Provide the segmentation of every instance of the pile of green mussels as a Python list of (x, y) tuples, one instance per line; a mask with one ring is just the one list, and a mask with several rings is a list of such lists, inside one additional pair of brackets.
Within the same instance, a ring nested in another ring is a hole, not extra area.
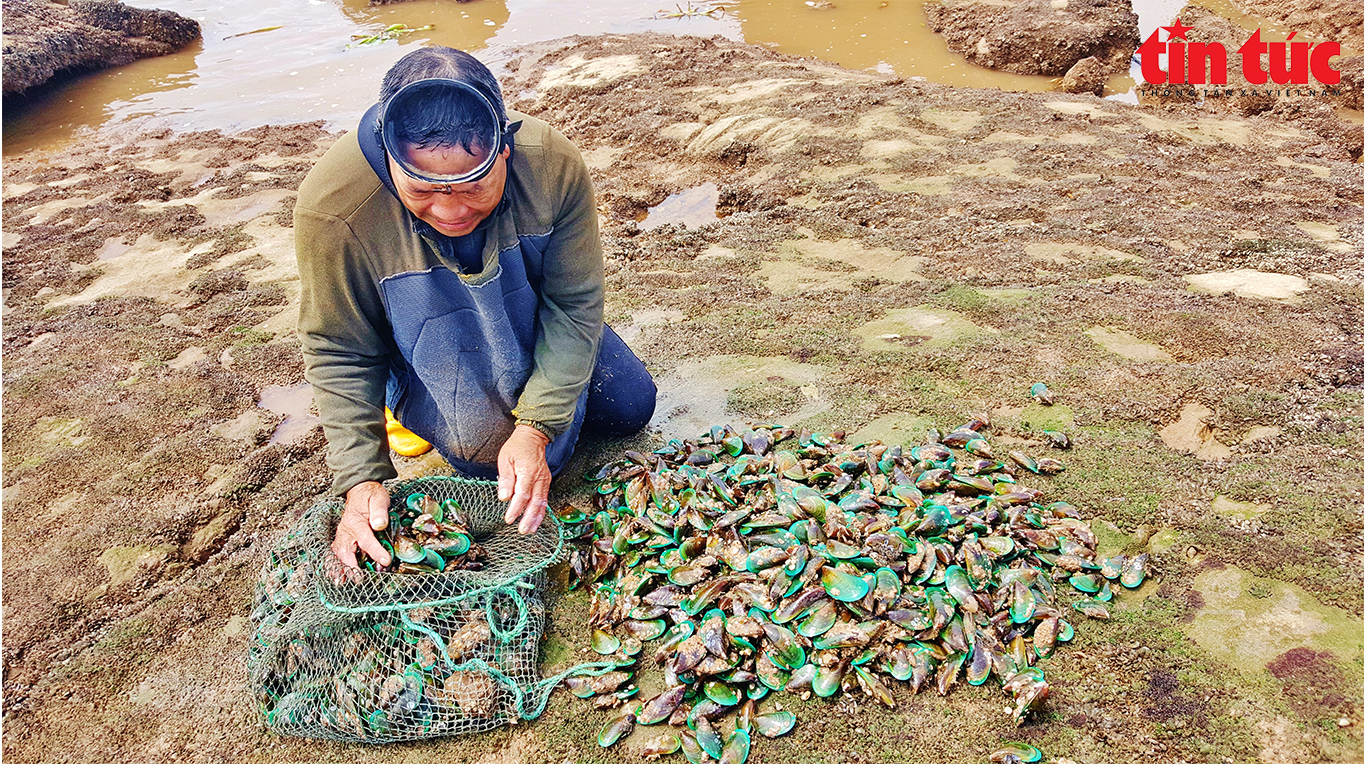
[[(1075, 507), (1063, 501), (1041, 504), (1042, 492), (1021, 482), (1027, 475), (1064, 470), (1062, 462), (1015, 451), (1000, 460), (982, 433), (989, 423), (981, 416), (946, 434), (930, 429), (926, 443), (908, 449), (876, 442), (847, 446), (841, 433), (824, 434), (759, 423), (742, 432), (718, 425), (696, 440), (673, 440), (651, 454), (630, 451), (586, 476), (598, 488), (592, 513), (568, 506), (556, 511), (570, 536), (581, 540), (569, 556), (575, 584), (591, 584), (592, 648), (608, 658), (614, 670), (567, 680), (571, 693), (620, 712), (602, 728), (598, 743), (609, 747), (641, 725), (668, 724), (673, 728), (647, 742), (643, 753), (652, 757), (681, 750), (689, 761), (745, 762), (755, 732), (771, 738), (787, 733), (797, 721), (788, 710), (758, 711), (757, 703), (775, 690), (826, 697), (855, 692), (893, 708), (890, 680), (947, 694), (962, 674), (974, 686), (996, 678), (1010, 697), (1015, 722), (1040, 706), (1049, 690), (1037, 661), (1074, 636), (1068, 613), (1106, 619), (1115, 583), (1136, 588), (1146, 576), (1148, 556), (1097, 558), (1095, 536)], [(662, 670), (663, 691), (641, 702), (632, 672), (648, 665)], [(718, 729), (729, 712), (737, 712), (733, 731), (724, 736)], [(1035, 760), (1024, 745), (1005, 760)]]

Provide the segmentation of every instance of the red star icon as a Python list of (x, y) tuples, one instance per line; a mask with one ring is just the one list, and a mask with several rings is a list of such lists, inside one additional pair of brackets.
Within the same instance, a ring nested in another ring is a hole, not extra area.
[(1177, 39), (1186, 39), (1187, 32), (1193, 29), (1193, 27), (1183, 26), (1178, 16), (1173, 25), (1161, 27), (1169, 33), (1169, 40)]

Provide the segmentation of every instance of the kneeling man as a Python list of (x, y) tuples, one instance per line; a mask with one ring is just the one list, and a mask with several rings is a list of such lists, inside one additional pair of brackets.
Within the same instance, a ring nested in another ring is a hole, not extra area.
[(300, 188), (294, 221), (302, 294), (299, 328), (306, 369), (328, 442), (334, 493), (347, 497), (332, 549), (345, 564), (355, 566), (357, 547), (384, 566), (392, 561), (373, 533), (388, 523), (388, 494), (379, 481), (394, 477), (385, 425), (385, 407), (465, 475), (498, 479), (500, 500), (510, 501), (505, 520), (533, 533), (543, 518), (551, 476), (564, 467), (583, 429), (617, 436), (642, 429), (653, 413), (656, 387), (643, 365), (603, 321), (604, 277), (596, 209), (589, 173), (578, 151), (564, 136), (540, 120), (505, 111), (498, 82), (484, 65), (460, 50), (431, 46), (407, 55), (386, 73), (379, 102), (366, 113), (358, 130), (341, 138), (316, 165)]

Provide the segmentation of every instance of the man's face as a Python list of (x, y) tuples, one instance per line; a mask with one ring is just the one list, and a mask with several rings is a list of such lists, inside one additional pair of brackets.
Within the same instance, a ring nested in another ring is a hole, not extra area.
[[(487, 175), (477, 181), (457, 184), (433, 184), (410, 177), (390, 158), (389, 170), (400, 200), (410, 212), (446, 236), (462, 236), (468, 234), (499, 205), (505, 186), (509, 147), (504, 147)], [(411, 148), (406, 159), (424, 173), (432, 175), (458, 175), (475, 169), (486, 155), (478, 156), (466, 152), (460, 146)]]

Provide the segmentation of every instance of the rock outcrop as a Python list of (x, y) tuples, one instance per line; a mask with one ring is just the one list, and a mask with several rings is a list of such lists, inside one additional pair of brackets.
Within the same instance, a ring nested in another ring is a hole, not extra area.
[(1137, 17), (1132, 11), (1130, 0), (1016, 0), (1012, 2), (996, 0), (937, 0), (924, 5), (931, 27), (946, 40), (949, 48), (976, 64), (1013, 73), (1052, 76), (1063, 76), (1082, 59), (1096, 56), (1110, 73), (1125, 70), (1132, 54), (1139, 43)]
[(1341, 105), (1358, 110), (1364, 110), (1364, 56), (1354, 56), (1338, 59), (1332, 63), (1336, 69), (1341, 72), (1341, 81), (1339, 85), (1341, 92)]
[[(1333, 109), (1340, 106), (1358, 109), (1364, 106), (1364, 56), (1336, 57), (1332, 64), (1341, 74), (1341, 82), (1329, 93), (1323, 88), (1318, 96), (1301, 94), (1296, 87), (1250, 84), (1238, 65), (1227, 66), (1227, 85), (1197, 85), (1139, 86), (1138, 95), (1142, 104), (1210, 113), (1230, 113), (1242, 116), (1270, 113), (1311, 127), (1320, 134), (1330, 136), (1356, 159), (1364, 155), (1364, 127), (1336, 118)], [(1180, 21), (1191, 28), (1187, 35), (1188, 42), (1220, 42), (1231, 52), (1245, 41), (1247, 34), (1244, 28), (1203, 7), (1190, 4), (1180, 11)]]
[[(1204, 91), (1214, 87), (1206, 84), (1190, 85), (1139, 85), (1141, 103), (1165, 106), (1180, 104), (1189, 105), (1200, 103), (1204, 109), (1217, 112), (1230, 112), (1243, 116), (1258, 114), (1271, 110), (1278, 99), (1267, 86), (1254, 87), (1245, 77), (1239, 65), (1228, 65), (1226, 69), (1227, 83), (1215, 88), (1224, 95), (1205, 97)], [(1189, 4), (1180, 11), (1179, 21), (1190, 29), (1186, 36), (1188, 43), (1220, 43), (1233, 54), (1248, 36), (1244, 28), (1199, 5)]]
[(1308, 32), (1321, 38), (1339, 43), (1343, 46), (1356, 50), (1364, 50), (1364, 4), (1356, 0), (1234, 0), (1234, 4), (1245, 12), (1274, 23), (1287, 31)]
[(1061, 90), (1070, 93), (1085, 93), (1102, 96), (1107, 78), (1111, 72), (1098, 57), (1092, 56), (1080, 60), (1068, 70), (1061, 83)]
[(199, 22), (169, 11), (136, 8), (111, 0), (71, 0), (66, 4), (40, 0), (5, 0), (3, 8), (3, 91), (6, 96), (19, 93), (44, 83), (58, 75), (123, 65), (139, 59), (168, 54), (181, 48), (201, 35)]

